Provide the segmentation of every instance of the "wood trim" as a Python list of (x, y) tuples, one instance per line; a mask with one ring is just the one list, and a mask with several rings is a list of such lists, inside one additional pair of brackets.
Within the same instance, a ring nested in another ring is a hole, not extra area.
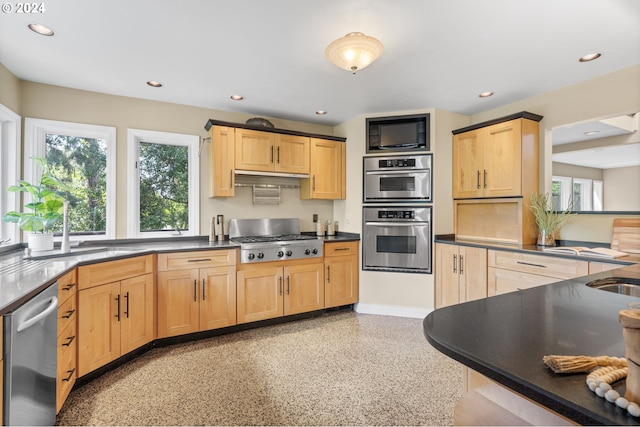
[(254, 126), (238, 123), (229, 122), (211, 119), (209, 119), (204, 127), (208, 132), (211, 127), (215, 125), (232, 127), (236, 128), (260, 131), (274, 133), (292, 135), (311, 137), (326, 139), (336, 141), (345, 142), (347, 138), (334, 136), (311, 133), (290, 130), (277, 128), (270, 128), (259, 126)]
[(542, 120), (543, 116), (532, 113), (526, 111), (522, 111), (514, 114), (494, 119), (451, 131), (453, 135), (479, 129), (488, 126), (521, 118), (531, 120), (538, 122)]

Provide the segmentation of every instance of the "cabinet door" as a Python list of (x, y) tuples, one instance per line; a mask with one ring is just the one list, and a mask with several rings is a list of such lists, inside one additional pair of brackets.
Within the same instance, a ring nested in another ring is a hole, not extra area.
[(310, 159), (310, 178), (301, 180), (301, 188), (300, 193), (302, 199), (327, 199), (332, 200), (345, 198), (345, 160), (344, 156), (345, 144), (341, 142), (311, 138)]
[(283, 271), (282, 267), (269, 267), (265, 268), (237, 271), (237, 321), (239, 324), (283, 316)]
[(284, 267), (284, 315), (294, 314), (318, 310), (324, 308), (325, 298), (324, 291), (323, 270), (323, 263), (309, 264)]
[(483, 153), (479, 135), (479, 130), (476, 130), (454, 135), (453, 140), (453, 198), (470, 198), (477, 197), (482, 194)]
[(309, 138), (307, 137), (293, 135), (277, 134), (276, 138), (275, 171), (284, 173), (309, 174), (310, 146)]
[(121, 303), (121, 351), (123, 355), (150, 342), (154, 339), (154, 287), (152, 273), (121, 281)]
[(461, 299), (461, 292), (459, 284), (460, 278), (458, 270), (459, 266), (458, 251), (458, 245), (435, 243), (435, 264), (434, 268), (435, 278), (435, 307), (439, 308), (459, 303)]
[(564, 279), (560, 279), (522, 272), (491, 267), (489, 267), (487, 275), (488, 285), (488, 295), (492, 296), (543, 285), (557, 282)]
[(121, 305), (120, 294), (120, 282), (116, 282), (78, 291), (78, 377), (82, 376), (112, 361), (121, 355), (120, 342), (120, 318), (119, 305)]
[(233, 197), (235, 192), (234, 181), (234, 168), (235, 150), (234, 146), (235, 136), (235, 132), (234, 128), (219, 126), (213, 126), (210, 131), (211, 144), (209, 148), (209, 197)]
[(487, 297), (488, 293), (487, 286), (487, 250), (483, 248), (470, 247), (466, 246), (459, 246), (458, 269), (462, 285), (460, 290), (465, 292), (461, 297), (460, 302), (470, 301)]
[(521, 129), (521, 119), (511, 121), (490, 126), (482, 130), (483, 160), (484, 165), (482, 170), (483, 196), (490, 197), (518, 196), (522, 194), (521, 185), (521, 158), (522, 154)]
[(357, 303), (359, 294), (359, 276), (358, 254), (329, 257), (325, 257), (325, 306), (326, 308)]
[(235, 168), (240, 170), (263, 171), (274, 171), (275, 147), (275, 134), (271, 133), (242, 129), (235, 129)]
[(159, 338), (174, 336), (195, 332), (199, 330), (199, 291), (198, 281), (199, 277), (197, 269), (187, 270), (167, 271), (158, 273), (157, 286), (158, 297), (157, 306), (157, 332)]
[(207, 330), (229, 326), (236, 324), (236, 275), (235, 266), (215, 268), (200, 269), (200, 285), (201, 289), (200, 302), (200, 317), (199, 324), (200, 330)]

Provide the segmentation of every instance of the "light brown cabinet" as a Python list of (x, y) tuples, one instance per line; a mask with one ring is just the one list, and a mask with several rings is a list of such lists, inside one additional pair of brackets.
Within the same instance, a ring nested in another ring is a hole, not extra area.
[(346, 198), (346, 144), (338, 141), (325, 140), (316, 138), (311, 138), (311, 146), (310, 150), (311, 160), (309, 179), (300, 179), (300, 195), (301, 199), (326, 199), (333, 200)]
[(450, 244), (436, 243), (435, 248), (435, 307), (439, 308), (459, 303), (487, 297), (487, 250), (483, 248)]
[(209, 132), (210, 140), (211, 144), (208, 151), (209, 167), (209, 197), (233, 197), (235, 194), (234, 177), (234, 168), (235, 150), (234, 146), (235, 134), (235, 129), (227, 126), (212, 126)]
[(359, 242), (355, 241), (353, 242), (325, 243), (324, 247), (325, 285), (325, 307), (327, 308), (358, 303), (359, 294)]
[(237, 128), (235, 132), (235, 168), (239, 170), (302, 174), (309, 174), (309, 137), (266, 132)]
[(312, 263), (305, 261), (288, 261), (285, 266), (278, 262), (270, 262), (243, 266), (237, 273), (237, 318), (239, 324), (322, 309), (324, 307), (323, 264), (317, 261)]
[(153, 340), (154, 336), (154, 297), (153, 255), (148, 255), (82, 266), (78, 268), (78, 376), (82, 376)]
[(538, 122), (520, 118), (457, 134), (453, 138), (453, 199), (495, 197), (508, 197), (528, 195), (533, 191), (537, 191), (538, 181)]
[(589, 273), (589, 261), (567, 259), (558, 257), (540, 255), (517, 252), (494, 250), (489, 249), (488, 254), (488, 292), (489, 296), (495, 295), (547, 284), (586, 275)]
[(235, 268), (237, 255), (235, 250), (217, 250), (214, 251), (178, 252), (158, 255), (158, 284), (157, 325), (158, 337), (162, 338), (236, 325), (236, 273)]
[(77, 293), (76, 269), (74, 269), (58, 279), (58, 325), (57, 348), (57, 363), (56, 412), (59, 412), (70, 392), (78, 376), (77, 367)]

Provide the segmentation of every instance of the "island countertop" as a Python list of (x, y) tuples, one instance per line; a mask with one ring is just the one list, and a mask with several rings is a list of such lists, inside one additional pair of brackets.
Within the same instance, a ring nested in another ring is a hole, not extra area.
[[(597, 396), (586, 385), (586, 374), (554, 374), (542, 361), (544, 355), (624, 356), (625, 350), (621, 326), (618, 321), (618, 312), (638, 299), (585, 286), (592, 280), (611, 277), (630, 277), (640, 280), (640, 265), (620, 268), (592, 275), (441, 308), (430, 313), (423, 321), (424, 333), (428, 341), (441, 352), (495, 381), (580, 424), (638, 425), (640, 418), (629, 417), (625, 411)], [(619, 393), (624, 394), (624, 381), (612, 384)]]

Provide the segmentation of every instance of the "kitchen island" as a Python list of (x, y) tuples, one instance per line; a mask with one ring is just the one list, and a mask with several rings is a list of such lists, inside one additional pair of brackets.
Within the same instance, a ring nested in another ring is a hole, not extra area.
[[(428, 341), (441, 352), (466, 366), (551, 411), (575, 423), (594, 425), (640, 425), (640, 419), (631, 417), (623, 410), (595, 395), (586, 385), (586, 374), (555, 374), (542, 363), (543, 355), (624, 356), (625, 348), (622, 336), (622, 328), (618, 321), (618, 312), (638, 298), (613, 293), (585, 286), (592, 280), (615, 277), (640, 278), (640, 266), (625, 266), (617, 269), (547, 285), (526, 289), (437, 309), (428, 315), (423, 322), (424, 333)], [(619, 393), (624, 394), (624, 381), (612, 384)]]

